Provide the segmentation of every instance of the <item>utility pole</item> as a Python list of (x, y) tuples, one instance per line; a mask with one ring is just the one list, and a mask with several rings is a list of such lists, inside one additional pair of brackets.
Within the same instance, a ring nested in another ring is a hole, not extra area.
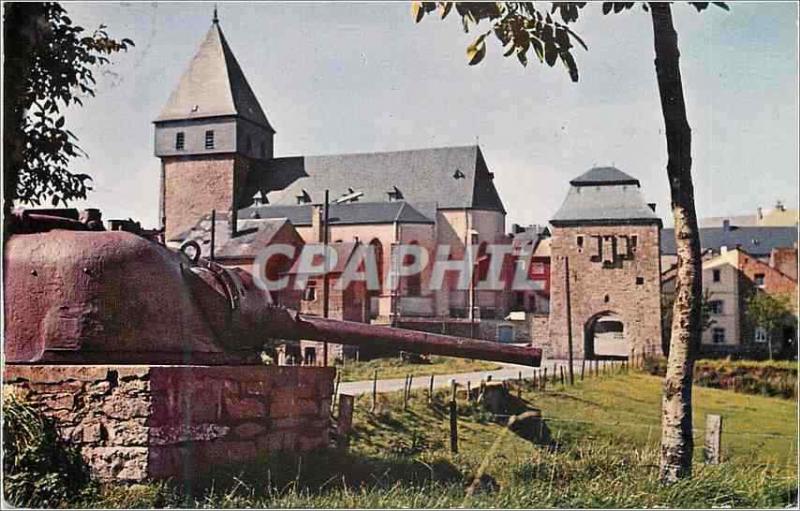
[(565, 255), (565, 280), (566, 302), (567, 327), (568, 343), (568, 352), (569, 374), (570, 384), (574, 385), (573, 351), (572, 326), (570, 289), (569, 266), (569, 257)]
[(215, 239), (216, 217), (216, 210), (212, 209), (211, 215), (210, 246), (210, 250), (209, 259), (214, 262), (215, 256)]
[[(329, 263), (328, 259), (329, 231), (328, 227), (329, 219), (329, 190), (326, 189), (324, 195), (323, 220), (322, 224), (323, 230), (324, 263), (323, 286), (323, 317), (328, 319), (329, 313)], [(323, 352), (324, 366), (327, 367), (328, 363), (328, 341), (323, 341)]]

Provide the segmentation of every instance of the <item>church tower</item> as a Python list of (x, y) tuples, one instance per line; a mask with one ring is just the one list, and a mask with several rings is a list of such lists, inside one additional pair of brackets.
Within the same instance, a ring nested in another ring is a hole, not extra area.
[(244, 199), (241, 195), (249, 171), (258, 160), (267, 160), (273, 158), (273, 138), (275, 133), (247, 81), (222, 32), (215, 8), (212, 25), (199, 48), (162, 111), (155, 121), (155, 155), (161, 159), (162, 166), (160, 207), (161, 221), (165, 230), (165, 239), (169, 240), (194, 225), (199, 218), (215, 209), (221, 214), (236, 211)]

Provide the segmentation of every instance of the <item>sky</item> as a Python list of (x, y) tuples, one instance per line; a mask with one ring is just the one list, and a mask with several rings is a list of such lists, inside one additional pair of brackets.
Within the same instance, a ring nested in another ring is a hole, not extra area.
[[(666, 145), (653, 60), (652, 25), (648, 14), (639, 8), (603, 17), (599, 4), (587, 6), (573, 29), (588, 43), (589, 51), (575, 50), (581, 81), (573, 84), (564, 68), (531, 63), (524, 69), (515, 58), (504, 58), (497, 40), (491, 40), (483, 63), (468, 67), (465, 50), (477, 33), (464, 33), (454, 11), (444, 22), (434, 15), (414, 24), (409, 3), (218, 3), (221, 28), (275, 130), (275, 156), (310, 155), (398, 150), (479, 143), (507, 211), (507, 224), (547, 223), (562, 202), (572, 179), (594, 166), (613, 165), (639, 179), (646, 199), (657, 204), (657, 212), (670, 224)], [(791, 206), (798, 203), (798, 4), (735, 2), (729, 12), (713, 7), (701, 13), (685, 3), (673, 7), (681, 54), (681, 68), (693, 143), (693, 170), (697, 211), (701, 217), (753, 213), (780, 200)], [(98, 95), (68, 112), (67, 123), (90, 158), (74, 160), (71, 169), (94, 177), (94, 190), (74, 207), (100, 207), (106, 219), (132, 217), (150, 228), (157, 225), (160, 163), (153, 153), (153, 120), (158, 115), (211, 24), (214, 3), (64, 3), (74, 22), (91, 30), (104, 23), (114, 38), (131, 37), (137, 46), (112, 58), (112, 64), (98, 71)]]

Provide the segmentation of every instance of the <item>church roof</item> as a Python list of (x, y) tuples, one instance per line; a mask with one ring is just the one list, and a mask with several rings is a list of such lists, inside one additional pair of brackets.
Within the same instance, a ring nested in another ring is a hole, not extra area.
[(640, 185), (639, 181), (631, 176), (614, 167), (594, 167), (576, 178), (570, 181), (570, 184), (575, 186), (610, 185)]
[(220, 28), (219, 23), (215, 20), (188, 67), (181, 77), (179, 83), (155, 122), (195, 119), (220, 116), (235, 115), (272, 130), (270, 125), (254, 93), (250, 87)]
[(641, 192), (638, 180), (612, 166), (592, 169), (570, 182), (571, 187), (562, 205), (551, 220), (552, 225), (597, 224), (660, 224), (661, 220), (647, 204)]
[(360, 202), (388, 202), (392, 193), (396, 200), (405, 201), (428, 218), (435, 218), (436, 209), (480, 209), (506, 212), (493, 182), (493, 175), (489, 171), (478, 146), (468, 146), (370, 153), (278, 158), (263, 162), (261, 167), (250, 174), (248, 197), (252, 197), (258, 190), (264, 190), (270, 205), (296, 205), (299, 196), (306, 196), (312, 204), (321, 204), (324, 200), (324, 190), (329, 190), (331, 201), (352, 192), (361, 192)]

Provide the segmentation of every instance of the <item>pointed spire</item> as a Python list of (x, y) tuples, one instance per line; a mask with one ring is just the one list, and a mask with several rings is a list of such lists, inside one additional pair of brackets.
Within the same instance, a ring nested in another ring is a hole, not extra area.
[(219, 23), (219, 19), (218, 14), (217, 4), (215, 2), (213, 13), (212, 23), (214, 24), (218, 24)]

